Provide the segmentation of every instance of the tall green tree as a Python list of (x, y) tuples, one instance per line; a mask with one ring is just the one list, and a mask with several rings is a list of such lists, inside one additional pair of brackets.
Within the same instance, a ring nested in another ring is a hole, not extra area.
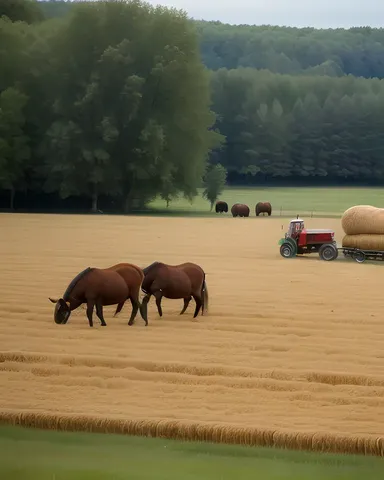
[(225, 168), (221, 164), (217, 164), (208, 169), (204, 179), (204, 188), (203, 195), (210, 203), (210, 209), (212, 210), (215, 203), (218, 198), (221, 194), (226, 184), (227, 172)]
[(110, 192), (121, 196), (126, 210), (144, 206), (150, 199), (159, 194), (175, 195), (179, 192), (189, 198), (195, 196), (204, 170), (210, 149), (220, 141), (220, 135), (211, 129), (216, 117), (210, 109), (209, 77), (200, 60), (196, 34), (192, 25), (183, 13), (163, 8), (154, 8), (139, 2), (101, 1), (94, 4), (80, 4), (75, 6), (63, 29), (52, 44), (55, 59), (56, 81), (59, 87), (54, 99), (54, 120), (49, 130), (46, 145), (47, 172), (55, 172), (50, 177), (50, 188), (58, 188), (62, 195), (79, 193), (92, 197), (92, 209), (96, 210), (98, 194)]

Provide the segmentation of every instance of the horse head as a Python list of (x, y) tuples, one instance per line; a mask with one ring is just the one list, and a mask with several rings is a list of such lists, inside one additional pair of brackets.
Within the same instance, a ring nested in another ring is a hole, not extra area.
[(58, 299), (53, 299), (49, 297), (49, 299), (51, 302), (56, 304), (54, 312), (54, 320), (56, 324), (66, 324), (68, 320), (71, 313), (70, 307), (70, 303), (69, 302), (65, 302), (62, 298)]

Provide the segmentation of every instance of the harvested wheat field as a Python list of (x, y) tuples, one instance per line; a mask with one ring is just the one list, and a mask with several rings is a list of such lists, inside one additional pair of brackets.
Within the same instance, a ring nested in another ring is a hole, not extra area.
[[(287, 227), (288, 219), (260, 218), (176, 218), (108, 216), (0, 215), (1, 288), (0, 305), (0, 417), (5, 422), (50, 428), (117, 432), (211, 441), (281, 446), (328, 451), (384, 455), (384, 330), (382, 285), (383, 271), (380, 264), (360, 264), (341, 258), (332, 262), (321, 261), (317, 255), (287, 260), (280, 257), (278, 241)], [(119, 262), (132, 262), (144, 267), (157, 260), (173, 264), (194, 260), (205, 269), (210, 299), (209, 313), (193, 321), (194, 301), (183, 316), (179, 316), (183, 301), (163, 299), (163, 318), (159, 319), (153, 298), (149, 306), (149, 327), (138, 315), (132, 328), (127, 325), (131, 307), (128, 302), (118, 317), (112, 318), (115, 307), (104, 308), (108, 327), (102, 328), (94, 315), (95, 328), (90, 329), (83, 307), (73, 312), (67, 325), (56, 325), (53, 320), (53, 306), (47, 298), (61, 296), (72, 278), (87, 266), (107, 267)], [(307, 219), (306, 227), (334, 228), (340, 244), (343, 236), (340, 220)]]

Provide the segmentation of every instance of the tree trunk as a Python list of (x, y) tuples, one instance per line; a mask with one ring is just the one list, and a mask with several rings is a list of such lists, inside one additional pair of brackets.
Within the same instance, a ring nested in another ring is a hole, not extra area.
[(124, 213), (129, 213), (131, 211), (132, 207), (132, 201), (130, 196), (129, 195), (125, 197), (124, 204)]
[(91, 212), (93, 213), (97, 213), (98, 209), (98, 195), (95, 186), (95, 189), (92, 195), (92, 205)]
[(124, 213), (130, 213), (133, 207), (133, 202), (134, 192), (133, 185), (130, 181), (129, 185), (127, 181), (126, 187), (124, 193), (124, 203), (123, 210), (124, 208)]
[(15, 194), (15, 190), (13, 186), (10, 189), (10, 209), (13, 210), (14, 210), (14, 204)]

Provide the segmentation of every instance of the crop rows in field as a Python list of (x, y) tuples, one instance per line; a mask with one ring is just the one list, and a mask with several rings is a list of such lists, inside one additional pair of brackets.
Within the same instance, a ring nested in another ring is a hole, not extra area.
[[(4, 421), (53, 428), (87, 429), (216, 441), (379, 454), (384, 452), (382, 439), (384, 396), (383, 351), (384, 325), (381, 319), (380, 281), (381, 269), (375, 265), (359, 265), (348, 261), (322, 262), (315, 257), (287, 261), (279, 256), (277, 241), (281, 235), (281, 220), (265, 219), (249, 222), (245, 219), (155, 219), (129, 217), (3, 216), (6, 234), (0, 240), (2, 254), (0, 348), (1, 417)], [(150, 304), (148, 328), (139, 316), (134, 326), (128, 328), (129, 304), (113, 319), (114, 306), (106, 309), (107, 327), (89, 329), (83, 308), (75, 312), (66, 326), (54, 325), (53, 308), (47, 297), (61, 295), (70, 280), (86, 266), (109, 266), (120, 261), (130, 261), (144, 267), (156, 259), (174, 264), (189, 260), (201, 264), (206, 271), (210, 300), (209, 314), (192, 321), (193, 304), (181, 317), (182, 300), (164, 300), (164, 317), (159, 319), (154, 305)], [(334, 227), (340, 237), (337, 221), (311, 219), (308, 226)]]

